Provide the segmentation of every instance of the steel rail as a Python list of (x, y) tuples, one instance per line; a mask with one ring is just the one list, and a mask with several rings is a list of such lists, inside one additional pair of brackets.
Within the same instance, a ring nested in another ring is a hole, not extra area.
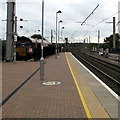
[(113, 81), (119, 85), (120, 85), (120, 82), (119, 82), (115, 79), (104, 72), (96, 67), (92, 64), (87, 61), (80, 56), (75, 53), (72, 54), (78, 57), (84, 61), (86, 63), (96, 70), (101, 73), (105, 76)]
[[(110, 69), (113, 69), (114, 71), (116, 71), (120, 73), (120, 67), (114, 64), (105, 61), (95, 57), (97, 57), (92, 56), (85, 53), (82, 53), (91, 57), (91, 58), (93, 58), (94, 61), (96, 61), (97, 60), (97, 62), (98, 62), (103, 65), (110, 68)], [(113, 68), (113, 67), (116, 67), (116, 68)], [(107, 66), (106, 64), (108, 64)], [(101, 62), (103, 62), (101, 63)], [(105, 63), (106, 63), (106, 64)], [(109, 65), (110, 65), (110, 66)], [(113, 66), (113, 67), (112, 66)]]

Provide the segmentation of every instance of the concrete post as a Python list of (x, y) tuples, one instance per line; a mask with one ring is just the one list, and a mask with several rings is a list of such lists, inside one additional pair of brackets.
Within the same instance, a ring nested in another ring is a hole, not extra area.
[(113, 17), (113, 48), (115, 53), (116, 45), (116, 39), (115, 30), (116, 32), (115, 23), (115, 17)]
[(44, 0), (42, 0), (42, 36), (41, 49), (41, 53), (40, 66), (40, 80), (44, 80), (44, 64), (43, 51), (43, 45), (44, 47), (43, 42), (43, 40), (44, 36), (43, 38), (44, 28)]
[(53, 41), (53, 30), (51, 30), (51, 45)]
[(57, 15), (58, 15), (56, 11), (56, 42), (55, 53), (55, 57), (57, 60), (57, 18), (58, 20)]
[(99, 52), (99, 48), (100, 36), (100, 30), (98, 30), (98, 54)]
[(16, 63), (16, 48), (17, 36), (17, 17), (15, 15), (15, 26), (14, 30), (15, 28), (14, 33), (14, 56), (13, 63)]
[(13, 36), (14, 30), (14, 23), (15, 9), (15, 2), (16, 1), (12, 0), (12, 2), (8, 0), (7, 3), (7, 23), (6, 38), (6, 61), (11, 62), (13, 57), (13, 49), (14, 35)]

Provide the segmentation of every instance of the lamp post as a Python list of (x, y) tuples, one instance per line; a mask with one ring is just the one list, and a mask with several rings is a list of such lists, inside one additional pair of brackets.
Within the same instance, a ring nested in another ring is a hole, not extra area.
[(58, 56), (59, 54), (59, 46), (60, 34), (60, 23), (61, 23), (64, 21), (60, 20), (58, 24)]
[(57, 29), (58, 17), (58, 13), (62, 13), (60, 10), (56, 12), (56, 43), (55, 56), (56, 60), (57, 58)]
[(100, 44), (100, 30), (98, 30), (98, 55), (99, 53), (100, 47), (99, 42)]
[[(63, 34), (62, 30), (66, 28), (65, 27), (61, 27), (61, 43), (63, 39)], [(63, 47), (62, 45), (61, 50), (63, 53)]]
[(55, 30), (51, 30), (51, 45), (53, 42), (53, 37), (54, 39), (53, 32), (55, 33)]
[(66, 28), (64, 27), (62, 27), (61, 30), (61, 39), (62, 41), (63, 37), (62, 38), (63, 34), (62, 30)]
[(42, 0), (42, 35), (41, 48), (41, 53), (40, 66), (40, 80), (44, 80), (44, 64), (43, 51), (43, 38), (44, 24), (44, 0)]
[(51, 45), (53, 42), (53, 30), (51, 30)]

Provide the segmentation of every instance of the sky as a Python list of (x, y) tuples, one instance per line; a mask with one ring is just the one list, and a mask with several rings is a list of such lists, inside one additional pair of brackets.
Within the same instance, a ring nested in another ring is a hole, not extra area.
[[(44, 37), (50, 41), (51, 30), (54, 30), (53, 34), (54, 38), (53, 41), (55, 41), (56, 20), (56, 12), (60, 9), (62, 13), (57, 14), (58, 16), (58, 22), (62, 19), (62, 23), (58, 24), (60, 25), (60, 33), (62, 31), (62, 37), (68, 37), (69, 41), (69, 42), (73, 43), (74, 42), (82, 42), (90, 36), (90, 42), (96, 42), (97, 44), (98, 38), (98, 30), (100, 30), (100, 42), (103, 42), (104, 38), (108, 37), (112, 34), (113, 28), (113, 24), (111, 23), (105, 23), (107, 22), (111, 22), (113, 21), (113, 17), (116, 17), (116, 32), (118, 32), (118, 4), (119, 0), (44, 0)], [(26, 36), (29, 37), (34, 34), (41, 34), (42, 24), (42, 0), (17, 0), (16, 5), (16, 14), (18, 18), (18, 20), (21, 18), (26, 21), (18, 21), (18, 27), (17, 25), (18, 31), (18, 35), (22, 36)], [(5, 39), (6, 33), (6, 21), (2, 21), (2, 20), (6, 20), (7, 12), (6, 13), (7, 7), (7, 3), (6, 5), (7, 0), (0, 0), (0, 14), (1, 12), (0, 16), (0, 38)], [(82, 23), (90, 14), (96, 7), (97, 5), (98, 6), (97, 8), (86, 21), (83, 25), (81, 25), (81, 21)], [(24, 26), (21, 30), (20, 26)], [(63, 26), (65, 29), (61, 29)]]

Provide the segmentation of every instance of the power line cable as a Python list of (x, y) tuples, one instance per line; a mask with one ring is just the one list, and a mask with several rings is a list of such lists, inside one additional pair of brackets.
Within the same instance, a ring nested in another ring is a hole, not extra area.
[(95, 8), (89, 15), (81, 24), (82, 26), (86, 21), (94, 12), (98, 7), (100, 5), (98, 4)]
[[(108, 17), (97, 23), (96, 25), (95, 25), (94, 26), (92, 25), (92, 27), (88, 28), (88, 31), (85, 33), (85, 35), (83, 36), (83, 39), (90, 31), (89, 29), (93, 28), (93, 27), (96, 27), (98, 25), (103, 22), (106, 21), (108, 19), (113, 16), (120, 12), (120, 11), (119, 12), (115, 12), (115, 13)], [(91, 16), (93, 13), (94, 12), (94, 15), (99, 12), (98, 11), (110, 1), (108, 0), (102, 5), (98, 9), (97, 8), (98, 6), (93, 10), (93, 12), (83, 21), (81, 25), (83, 25), (84, 22)], [(70, 38), (72, 38), (77, 32), (75, 29), (74, 33), (71, 36)], [(94, 12), (96, 8), (97, 9), (96, 12)], [(114, 4), (115, 7), (117, 4)], [(98, 5), (99, 5), (99, 4)]]
[[(102, 7), (105, 6), (105, 4), (107, 4), (110, 0), (107, 0), (105, 3), (98, 8), (99, 4), (97, 5), (97, 7), (93, 10), (92, 13), (83, 21), (81, 25), (83, 25), (83, 23), (85, 23), (86, 20), (93, 14), (93, 12), (95, 12), (95, 9), (96, 11), (100, 10)], [(70, 38), (72, 38), (74, 34), (74, 36), (76, 31), (71, 36)], [(84, 36), (87, 34), (88, 34), (89, 31), (87, 31), (87, 33)], [(92, 27), (95, 27), (92, 25)], [(98, 9), (97, 8), (98, 8)], [(97, 10), (96, 9), (97, 9)], [(91, 28), (91, 27), (90, 27)]]
[[(95, 15), (101, 13), (101, 11), (98, 11), (105, 6), (109, 1), (110, 4), (110, 0), (108, 0), (101, 5), (100, 6), (98, 9), (97, 8), (93, 15)], [(115, 4), (111, 4), (114, 6), (118, 5), (117, 4), (116, 2)], [(92, 24), (91, 26), (93, 26)]]
[(95, 12), (94, 14), (95, 14), (103, 7), (111, 0), (108, 0), (101, 5), (100, 6)]
[[(120, 13), (120, 11), (116, 12), (110, 16), (97, 23), (95, 26), (94, 24), (94, 29), (96, 26), (97, 26), (108, 19), (112, 17), (118, 13)], [(93, 28), (93, 27), (92, 27), (88, 28), (88, 30), (85, 34), (84, 34), (83, 38), (90, 32), (89, 28), (90, 29)]]

